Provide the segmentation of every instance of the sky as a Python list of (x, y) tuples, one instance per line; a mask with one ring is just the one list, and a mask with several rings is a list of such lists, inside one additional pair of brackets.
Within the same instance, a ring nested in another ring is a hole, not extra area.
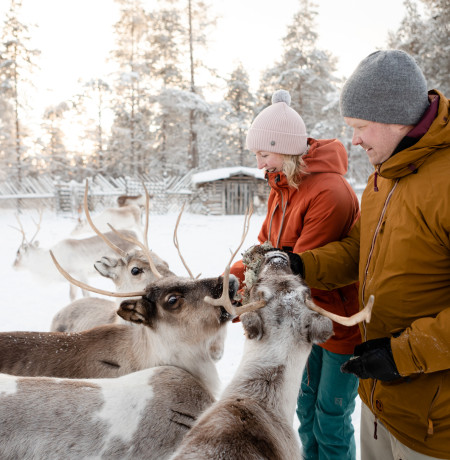
[[(51, 281), (38, 277), (27, 271), (16, 271), (12, 267), (16, 252), (22, 238), (20, 232), (13, 228), (18, 226), (13, 209), (3, 209), (0, 213), (0, 289), (2, 293), (2, 301), (0, 305), (0, 331), (48, 331), (53, 317), (58, 311), (70, 302), (68, 282), (58, 274), (58, 281)], [(182, 217), (178, 231), (178, 239), (183, 257), (194, 274), (202, 273), (202, 277), (216, 276), (222, 273), (230, 257), (230, 250), (234, 251), (239, 244), (242, 234), (243, 216), (210, 216), (185, 213)], [(188, 276), (172, 241), (172, 230), (175, 226), (177, 213), (164, 215), (150, 215), (149, 230), (150, 248), (168, 262), (170, 269), (180, 276)], [(236, 371), (242, 356), (244, 337), (241, 323), (228, 324), (223, 358), (216, 364), (223, 388), (228, 384)], [(36, 237), (42, 248), (49, 248), (58, 241), (69, 236), (76, 223), (76, 218), (62, 216), (50, 211), (44, 211), (40, 232)], [(257, 243), (257, 236), (265, 215), (252, 215), (250, 222), (249, 232), (242, 247), (242, 251)], [(34, 222), (38, 221), (37, 211), (25, 210), (20, 219), (28, 239), (34, 234), (36, 227)], [(115, 290), (112, 281), (99, 277), (89, 279), (91, 285), (108, 290)], [(360, 400), (357, 396), (357, 404), (352, 417), (356, 439), (359, 440)], [(298, 419), (294, 416), (293, 427), (298, 428)], [(359, 441), (357, 443), (357, 459), (360, 459)]]
[[(73, 95), (79, 79), (105, 77), (110, 68), (104, 61), (114, 44), (112, 26), (118, 19), (117, 4), (112, 0), (22, 0), (23, 22), (40, 26), (33, 31), (33, 45), (42, 51), (39, 61), (41, 71), (35, 77), (36, 85), (42, 89), (39, 96), (42, 105), (57, 104)], [(210, 0), (218, 17), (217, 28), (209, 38), (208, 64), (216, 68), (226, 78), (239, 60), (250, 74), (250, 82), (253, 89), (257, 88), (261, 71), (275, 63), (281, 52), (281, 40), (293, 15), (299, 8), (299, 0), (262, 1), (258, 0)], [(348, 76), (362, 59), (376, 49), (385, 47), (388, 32), (396, 29), (405, 13), (402, 0), (379, 0), (372, 2), (361, 0), (316, 0), (319, 14), (317, 18), (320, 48), (330, 51), (339, 59), (338, 76)], [(4, 18), (11, 0), (0, 0), (0, 17)], [(143, 0), (150, 9), (155, 0)]]

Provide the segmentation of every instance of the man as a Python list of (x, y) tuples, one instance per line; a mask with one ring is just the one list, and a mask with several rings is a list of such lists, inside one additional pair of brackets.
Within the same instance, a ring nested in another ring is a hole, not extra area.
[(355, 374), (360, 378), (359, 393), (362, 401), (361, 422), (361, 455), (363, 460), (450, 458), (450, 149), (449, 100), (437, 90), (427, 91), (426, 82), (420, 69), (407, 53), (396, 50), (374, 52), (363, 60), (345, 84), (341, 94), (341, 111), (346, 123), (354, 129), (352, 143), (363, 147), (375, 169), (362, 196), (360, 218), (346, 238), (319, 248), (301, 253), (301, 259), (291, 255), (291, 267), (302, 275), (312, 288), (333, 289), (360, 280), (359, 300), (364, 306), (372, 293), (375, 297), (371, 322), (362, 326), (363, 343), (355, 348), (354, 357), (342, 366), (342, 371)]

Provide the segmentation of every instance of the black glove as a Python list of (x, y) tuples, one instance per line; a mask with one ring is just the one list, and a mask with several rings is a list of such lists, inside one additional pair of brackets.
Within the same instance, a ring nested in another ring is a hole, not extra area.
[(392, 353), (389, 337), (373, 339), (356, 346), (354, 352), (355, 356), (341, 366), (342, 373), (352, 373), (361, 379), (365, 379), (369, 378), (376, 379), (383, 381), (389, 381), (401, 378), (401, 376), (398, 372)]
[(304, 277), (304, 266), (303, 262), (301, 258), (298, 254), (291, 252), (287, 251), (283, 251), (288, 255), (290, 261), (290, 265), (292, 272), (296, 275), (300, 275), (303, 279)]

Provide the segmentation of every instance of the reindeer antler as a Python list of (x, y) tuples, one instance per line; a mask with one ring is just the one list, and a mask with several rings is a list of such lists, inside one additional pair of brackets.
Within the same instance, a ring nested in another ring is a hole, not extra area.
[(32, 219), (37, 228), (34, 234), (30, 240), (28, 244), (31, 244), (39, 233), (43, 215), (43, 210), (44, 209), (40, 208), (39, 213), (39, 220), (37, 223)]
[(191, 279), (195, 279), (191, 271), (185, 261), (182, 255), (179, 247), (178, 238), (177, 232), (181, 217), (185, 207), (185, 203), (184, 203), (178, 216), (176, 223), (176, 225), (174, 230), (173, 239), (174, 244), (178, 252), (180, 258), (184, 266), (188, 272), (191, 278)]
[(315, 311), (337, 323), (347, 326), (352, 326), (364, 321), (368, 323), (370, 322), (372, 309), (374, 304), (374, 297), (375, 296), (371, 295), (367, 304), (362, 310), (355, 314), (350, 317), (346, 317), (335, 314), (328, 311), (318, 306), (311, 300), (306, 300), (305, 303), (311, 310)]
[(107, 291), (96, 288), (86, 284), (86, 283), (80, 281), (73, 278), (69, 273), (64, 270), (58, 262), (51, 249), (49, 252), (54, 263), (59, 272), (71, 283), (83, 289), (96, 293), (103, 295), (115, 297), (133, 297), (140, 296), (138, 297), (144, 296), (146, 292), (142, 291), (123, 293)]
[(267, 303), (263, 300), (249, 303), (241, 307), (237, 307), (233, 306), (229, 298), (229, 279), (231, 264), (234, 258), (244, 242), (249, 230), (250, 219), (253, 212), (253, 207), (250, 205), (245, 215), (244, 220), (243, 231), (240, 243), (236, 250), (232, 254), (228, 264), (225, 269), (223, 277), (223, 288), (221, 297), (218, 299), (214, 299), (208, 296), (204, 298), (205, 302), (215, 306), (223, 306), (228, 313), (234, 316), (238, 316), (244, 313), (256, 310), (262, 307)]
[(148, 238), (149, 218), (149, 209), (150, 197), (147, 189), (143, 180), (142, 179), (142, 184), (145, 194), (146, 201), (145, 204), (145, 221), (144, 238), (144, 242), (148, 248)]
[(25, 244), (30, 245), (36, 237), (40, 230), (40, 226), (42, 221), (43, 211), (42, 207), (39, 211), (39, 221), (37, 222), (33, 219), (32, 219), (37, 228), (34, 234), (31, 239), (27, 241), (25, 232), (22, 224), (18, 215), (15, 216), (17, 221), (20, 228), (19, 228), (12, 226), (11, 227), (19, 231), (22, 235), (22, 239), (21, 246)]
[(21, 246), (25, 245), (27, 243), (25, 231), (24, 230), (21, 222), (18, 215), (16, 213), (16, 216), (15, 216), (20, 228), (19, 228), (12, 226), (11, 227), (19, 231), (22, 235), (22, 241), (20, 245)]
[[(112, 249), (122, 257), (126, 257), (127, 253), (120, 248), (111, 241), (101, 232), (98, 229), (94, 224), (91, 218), (90, 213), (88, 207), (88, 180), (86, 180), (85, 190), (84, 197), (84, 209), (87, 220), (89, 224), (96, 234)], [(123, 238), (123, 235), (119, 234), (120, 237)]]

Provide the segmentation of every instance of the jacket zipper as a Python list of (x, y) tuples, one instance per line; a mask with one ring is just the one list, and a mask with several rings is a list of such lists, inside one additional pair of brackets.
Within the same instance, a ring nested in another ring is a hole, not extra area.
[(431, 418), (431, 412), (434, 405), (440, 393), (440, 386), (439, 386), (435, 394), (431, 403), (428, 411), (427, 424), (427, 434), (425, 438), (425, 440), (434, 435), (434, 426), (433, 422)]
[[(281, 238), (282, 232), (284, 225), (284, 221), (285, 215), (287, 208), (288, 202), (288, 198), (286, 199), (286, 203), (284, 203), (284, 197), (281, 189), (277, 186), (276, 190), (280, 197), (282, 212), (282, 218), (278, 235), (277, 241), (275, 247), (279, 249), (279, 245)], [(268, 241), (272, 240), (271, 239), (272, 227), (273, 218), (275, 213), (279, 206), (279, 203), (276, 203), (274, 210), (273, 210), (270, 218), (268, 234)], [(276, 186), (280, 180), (280, 176), (277, 175), (274, 181)]]
[[(387, 207), (394, 192), (398, 184), (399, 179), (397, 179), (387, 197), (385, 202), (376, 227), (372, 241), (371, 247), (369, 253), (364, 272), (364, 276), (361, 293), (361, 299), (363, 307), (365, 306), (364, 297), (365, 299), (365, 290), (369, 267), (372, 258), (376, 240), (380, 230), (384, 217), (386, 213)], [(372, 413), (376, 414), (374, 407), (374, 394), (377, 381), (378, 380), (374, 379), (371, 391), (370, 398), (370, 402), (372, 409)], [(377, 439), (377, 417), (375, 414), (374, 427), (374, 438)], [(364, 321), (363, 325), (364, 331), (364, 341), (367, 341), (367, 335), (366, 324)]]
[[(362, 286), (361, 295), (362, 299), (361, 299), (363, 307), (365, 306), (364, 297), (365, 299), (365, 289), (369, 267), (373, 253), (375, 245), (376, 240), (384, 218), (389, 203), (394, 191), (398, 184), (399, 180), (397, 179), (394, 185), (388, 195), (379, 218), (379, 220), (375, 230), (371, 246), (365, 268), (364, 273), (364, 277)], [(366, 325), (364, 321), (363, 327), (364, 325), (364, 340), (367, 341), (366, 329)]]

